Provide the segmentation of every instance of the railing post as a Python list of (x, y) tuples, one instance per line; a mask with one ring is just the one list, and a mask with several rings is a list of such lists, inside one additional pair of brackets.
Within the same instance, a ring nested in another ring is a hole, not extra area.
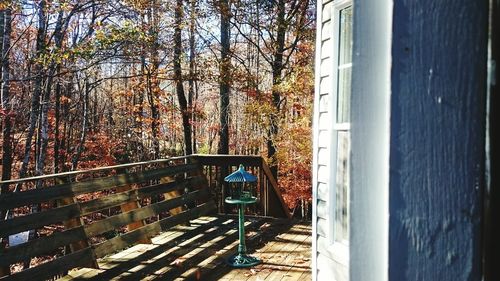
[(230, 212), (230, 207), (225, 203), (224, 199), (229, 196), (230, 190), (229, 192), (229, 187), (228, 183), (223, 180), (229, 173), (229, 169), (228, 166), (224, 165), (220, 167), (219, 180), (219, 184), (220, 182), (222, 192), (221, 193), (222, 198), (221, 199), (222, 204), (224, 213), (226, 213), (226, 214)]
[(260, 200), (261, 210), (264, 216), (267, 216), (268, 212), (268, 210), (266, 202), (267, 192), (265, 189), (265, 180), (264, 173), (262, 169), (262, 164), (261, 162), (258, 168), (259, 180), (259, 190)]
[[(121, 212), (124, 213), (136, 209), (140, 208), (140, 204), (138, 200), (139, 199), (136, 199), (120, 205)], [(129, 232), (135, 229), (142, 227), (146, 225), (143, 220), (138, 220), (140, 221), (137, 221), (127, 225), (127, 231)], [(126, 186), (117, 187), (116, 189), (116, 193), (129, 191), (133, 189), (133, 185), (124, 185)], [(143, 237), (137, 242), (141, 243), (146, 244), (151, 244), (151, 240), (150, 238), (146, 236), (147, 237)], [(124, 173), (127, 171), (124, 169), (120, 169), (116, 171), (118, 172), (116, 173)]]
[[(273, 203), (272, 207), (269, 211), (271, 215), (278, 217), (282, 214), (284, 217), (291, 218), (291, 214), (287, 208), (280, 191), (277, 183), (270, 169), (262, 158), (262, 167), (266, 175), (266, 179), (267, 187), (266, 186), (268, 196), (267, 197), (271, 199)], [(272, 193), (270, 189), (270, 188), (272, 188)], [(268, 186), (271, 185), (271, 187)]]
[(228, 194), (228, 190), (223, 181), (224, 176), (228, 174), (229, 167), (242, 164), (248, 167), (258, 167), (259, 177), (260, 215), (282, 217), (292, 217), (282, 197), (277, 183), (265, 161), (261, 156), (225, 155), (194, 155), (199, 160), (200, 164), (206, 167), (206, 172), (210, 182), (214, 182), (214, 186), (211, 186), (211, 190), (215, 190), (216, 196), (218, 202), (219, 212), (229, 212), (229, 206), (225, 207), (224, 199)]
[[(4, 276), (10, 275), (10, 268), (7, 264), (7, 266), (0, 266), (0, 278)], [(6, 245), (6, 240), (9, 238), (1, 239), (0, 237), (0, 251), (2, 251), (5, 249)], [(2, 216), (0, 219), (0, 221), (5, 219), (3, 215), (5, 213), (3, 212), (2, 211)]]
[[(89, 247), (90, 245), (89, 240), (88, 242), (88, 237), (82, 237), (82, 240), (70, 244), (69, 247), (70, 252), (75, 252)], [(65, 230), (67, 230), (85, 225), (81, 217), (77, 217), (64, 221), (63, 220), (63, 225)], [(74, 197), (68, 197), (57, 200), (57, 204), (59, 207), (63, 206), (77, 203), (77, 199)], [(55, 178), (55, 184), (62, 184), (67, 183), (72, 180), (66, 180), (62, 178)], [(91, 263), (85, 266), (92, 268), (99, 268), (98, 264), (96, 259), (93, 259)]]

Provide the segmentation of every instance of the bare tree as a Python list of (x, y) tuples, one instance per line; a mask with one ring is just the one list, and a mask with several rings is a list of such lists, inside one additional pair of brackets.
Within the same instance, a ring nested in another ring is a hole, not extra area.
[[(2, 134), (3, 138), (2, 149), (2, 180), (7, 180), (11, 178), (12, 168), (12, 147), (11, 132), (12, 128), (11, 111), (12, 109), (10, 97), (10, 62), (9, 58), (12, 20), (10, 6), (8, 8), (0, 12), (0, 29), (1, 39), (0, 43), (1, 49), (1, 70), (0, 74), (1, 80), (1, 85), (0, 89), (1, 93), (1, 102), (3, 119), (2, 126)], [(0, 267), (0, 277), (10, 273), (10, 269), (7, 265), (6, 267)], [(9, 190), (9, 185), (2, 185), (0, 188), (0, 194), (6, 194)], [(5, 219), (4, 212), (0, 212), (0, 221)], [(3, 249), (5, 245), (0, 238), (0, 249)]]
[(174, 67), (174, 77), (176, 85), (176, 89), (178, 100), (179, 106), (181, 111), (183, 128), (184, 132), (184, 147), (185, 155), (192, 155), (191, 129), (190, 118), (190, 113), (188, 109), (187, 101), (184, 90), (181, 64), (182, 46), (182, 33), (183, 11), (183, 0), (176, 0), (175, 16), (174, 37), (174, 55), (173, 59)]
[[(8, 180), (11, 178), (12, 170), (12, 116), (12, 108), (10, 92), (10, 60), (9, 55), (11, 47), (11, 42), (12, 12), (10, 8), (6, 8), (1, 15), (3, 24), (0, 27), (1, 32), (2, 30), (2, 35), (1, 70), (1, 102), (3, 119), (2, 128), (3, 141), (2, 146), (2, 180)], [(0, 193), (4, 193), (8, 192), (8, 185), (3, 185), (1, 189)]]
[(220, 80), (219, 84), (220, 92), (220, 120), (219, 139), (218, 154), (229, 154), (229, 110), (230, 81), (231, 77), (230, 72), (230, 22), (231, 14), (229, 0), (219, 0), (220, 20), (220, 30), (221, 52), (220, 50), (221, 59), (219, 68), (220, 72)]
[(45, 11), (46, 5), (46, 0), (41, 0), (36, 7), (37, 8), (38, 20), (35, 56), (34, 71), (35, 73), (33, 94), (31, 98), (31, 103), (28, 132), (25, 143), (24, 155), (19, 174), (20, 179), (26, 175), (30, 159), (32, 144), (36, 126), (38, 119), (40, 107), (40, 98), (42, 94), (42, 85), (44, 73), (43, 72), (43, 67), (39, 61), (44, 53), (46, 45), (45, 42), (46, 36), (47, 20)]
[(189, 73), (188, 106), (191, 114), (192, 126), (192, 149), (193, 153), (197, 153), (196, 136), (196, 128), (194, 124), (196, 123), (196, 115), (194, 102), (197, 98), (197, 91), (195, 83), (196, 69), (196, 64), (195, 59), (196, 55), (195, 44), (195, 38), (196, 16), (196, 8), (197, 0), (190, 0), (190, 12), (189, 35)]
[[(267, 144), (268, 156), (271, 160), (270, 167), (274, 176), (277, 177), (278, 171), (278, 164), (275, 158), (277, 150), (275, 140), (279, 132), (279, 121), (281, 113), (281, 105), (283, 98), (278, 86), (282, 82), (284, 74), (284, 70), (289, 66), (290, 60), (297, 49), (298, 43), (307, 36), (306, 27), (313, 22), (307, 14), (310, 3), (309, 0), (304, 1), (298, 0), (280, 0), (267, 2), (263, 2), (251, 0), (246, 5), (253, 5), (257, 4), (257, 12), (260, 18), (259, 9), (261, 5), (265, 6), (263, 10), (267, 10), (267, 15), (261, 17), (264, 22), (257, 22), (251, 18), (256, 15), (241, 13), (249, 9), (242, 9), (233, 22), (233, 25), (244, 38), (257, 49), (261, 56), (268, 64), (271, 68), (272, 76), (272, 104), (274, 108), (274, 112), (269, 116), (269, 127), (267, 139)], [(258, 31), (258, 38), (253, 38), (246, 33), (240, 26), (247, 25)]]

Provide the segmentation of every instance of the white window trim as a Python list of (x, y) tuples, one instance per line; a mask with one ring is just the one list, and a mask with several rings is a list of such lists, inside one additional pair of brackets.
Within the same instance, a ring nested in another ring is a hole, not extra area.
[[(351, 124), (349, 123), (333, 123), (332, 126), (332, 130), (333, 128), (332, 134), (333, 132), (334, 131), (349, 131), (351, 128)], [(337, 112), (332, 112), (335, 113)]]
[(352, 63), (345, 63), (347, 64), (342, 64), (338, 66), (338, 69), (343, 69), (352, 67)]
[[(336, 196), (337, 152), (338, 144), (337, 131), (349, 131), (351, 126), (350, 123), (340, 123), (332, 122), (330, 130), (331, 140), (331, 154), (329, 166), (331, 167), (330, 180), (329, 214), (330, 222), (328, 239), (330, 244), (328, 248), (329, 253), (335, 261), (345, 266), (349, 266), (349, 241), (344, 241), (340, 242), (335, 240), (335, 222), (336, 216), (335, 212)], [(338, 68), (344, 68), (351, 67), (353, 63), (338, 65), (339, 53), (339, 43), (340, 25), (339, 18), (341, 10), (352, 5), (353, 0), (340, 0), (333, 2), (332, 13), (332, 40), (333, 38), (332, 63), (333, 67), (331, 68), (332, 86), (333, 91), (330, 94), (331, 105), (330, 106), (331, 118), (336, 121), (337, 116), (338, 90)]]

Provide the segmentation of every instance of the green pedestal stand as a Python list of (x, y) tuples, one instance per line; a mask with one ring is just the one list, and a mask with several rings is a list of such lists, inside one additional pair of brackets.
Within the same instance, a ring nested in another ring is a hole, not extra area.
[(238, 204), (239, 232), (239, 239), (238, 254), (234, 255), (227, 259), (228, 264), (233, 267), (240, 268), (251, 267), (261, 263), (261, 260), (255, 257), (246, 254), (245, 234), (244, 206), (247, 204), (251, 204), (256, 202), (256, 197), (251, 197), (238, 199), (234, 199), (228, 196), (225, 200), (226, 203), (231, 204)]

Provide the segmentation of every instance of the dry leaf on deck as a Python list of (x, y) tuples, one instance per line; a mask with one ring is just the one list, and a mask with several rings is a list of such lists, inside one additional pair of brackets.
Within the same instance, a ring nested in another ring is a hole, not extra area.
[(182, 258), (178, 258), (172, 262), (171, 265), (178, 266), (176, 267), (181, 267), (184, 261), (184, 259)]

